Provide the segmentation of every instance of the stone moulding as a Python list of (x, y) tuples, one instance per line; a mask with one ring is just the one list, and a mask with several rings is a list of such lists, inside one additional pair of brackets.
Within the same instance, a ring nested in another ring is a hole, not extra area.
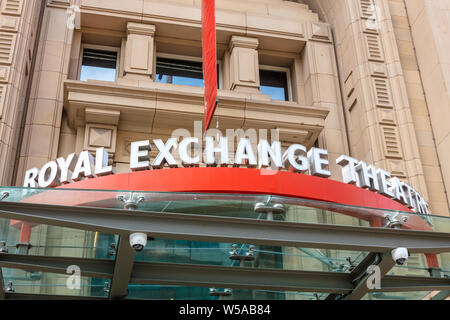
[[(156, 25), (158, 32), (157, 36), (177, 36), (183, 34), (184, 39), (201, 41), (201, 8), (171, 3), (146, 3), (142, 6), (125, 6), (120, 3), (102, 1), (98, 1), (84, 0), (81, 4), (82, 27), (94, 27), (91, 23), (97, 24), (104, 17), (108, 17), (108, 28), (121, 31), (126, 23), (130, 21)], [(260, 49), (295, 52), (301, 51), (307, 40), (306, 31), (311, 28), (310, 23), (318, 24), (318, 16), (304, 7), (305, 12), (300, 20), (275, 16), (265, 16), (217, 8), (216, 15), (217, 39), (219, 43), (228, 42), (230, 35), (237, 35), (261, 38)]]
[[(183, 127), (189, 126), (188, 120), (201, 120), (203, 116), (203, 94), (201, 88), (188, 88), (184, 86), (170, 86), (157, 83), (147, 82), (147, 88), (134, 87), (96, 81), (85, 82), (70, 80), (66, 80), (64, 86), (64, 108), (67, 114), (69, 126), (73, 128), (86, 125), (86, 108), (93, 109), (104, 109), (121, 112), (118, 126), (119, 130), (125, 130), (151, 133), (162, 130), (162, 128), (173, 129), (174, 124), (183, 124)], [(293, 102), (258, 100), (258, 98), (247, 94), (241, 94), (234, 92), (218, 90), (219, 106), (215, 115), (229, 128), (251, 127), (256, 129), (261, 128), (283, 128), (287, 130), (304, 130), (308, 132), (308, 141), (302, 141), (308, 145), (314, 142), (309, 140), (317, 138), (324, 127), (329, 108), (323, 107), (304, 106)]]

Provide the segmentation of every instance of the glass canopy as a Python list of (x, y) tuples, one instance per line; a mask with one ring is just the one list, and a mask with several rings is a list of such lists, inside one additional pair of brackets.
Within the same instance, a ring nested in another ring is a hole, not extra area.
[[(389, 281), (403, 281), (398, 294), (391, 287), (385, 292), (365, 292), (362, 299), (421, 299), (437, 289), (447, 288), (450, 271), (450, 218), (438, 216), (423, 216), (411, 213), (385, 210), (266, 195), (187, 193), (171, 193), (62, 189), (47, 189), (2, 187), (0, 207), (0, 262), (4, 291), (9, 299), (18, 293), (36, 295), (114, 298), (113, 277), (123, 278), (128, 285), (121, 298), (138, 299), (315, 299), (346, 298), (352, 294), (355, 279), (366, 274), (362, 267), (376, 255), (387, 257), (390, 251), (381, 241), (378, 249), (376, 241), (382, 232), (384, 237), (399, 235), (414, 244), (414, 237), (420, 240), (433, 234), (443, 239), (436, 247), (413, 248), (407, 263), (401, 266), (393, 264), (383, 272)], [(153, 234), (142, 226), (149, 238), (143, 251), (130, 255), (132, 274), (113, 272), (123, 264), (121, 257), (126, 255), (120, 245), (120, 239), (135, 231), (97, 218), (109, 212), (113, 215), (131, 212), (139, 219), (168, 219), (168, 223), (178, 218), (183, 219), (170, 233), (157, 230)], [(343, 239), (341, 247), (339, 241), (320, 240), (282, 240), (285, 228), (317, 228), (321, 233), (322, 228), (329, 228), (329, 233), (347, 231), (350, 235), (368, 233), (368, 238)], [(227, 229), (228, 223), (241, 224), (253, 223), (249, 228), (269, 227), (264, 233), (239, 237), (232, 241), (233, 228)], [(67, 279), (72, 275), (63, 268), (78, 264), (81, 270), (80, 286), (77, 290), (67, 287)], [(256, 278), (254, 282), (236, 283), (227, 280), (231, 272), (239, 274), (247, 272)], [(409, 276), (424, 283), (425, 290), (413, 290), (403, 283)], [(208, 223), (223, 224), (223, 235), (208, 234)], [(144, 270), (167, 269), (167, 274), (152, 278)], [(208, 270), (218, 275), (217, 286), (200, 270)], [(184, 271), (193, 281), (180, 281), (175, 274)], [(290, 285), (287, 280), (279, 280), (291, 277), (306, 281)], [(266, 271), (270, 280), (264, 283), (256, 282)], [(326, 277), (334, 277), (335, 285), (326, 286)], [(431, 275), (442, 282), (427, 284)], [(201, 225), (198, 230), (188, 224), (191, 220)], [(365, 244), (373, 235), (375, 244)], [(85, 265), (93, 270), (85, 273)], [(106, 213), (97, 209), (109, 209)], [(283, 232), (276, 233), (279, 227)]]

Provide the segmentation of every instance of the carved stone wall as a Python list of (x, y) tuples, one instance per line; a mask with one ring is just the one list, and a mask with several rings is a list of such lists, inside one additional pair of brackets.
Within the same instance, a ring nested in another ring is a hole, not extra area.
[[(357, 0), (343, 1), (305, 0), (304, 2), (320, 14), (321, 19), (329, 23), (334, 31), (338, 64), (340, 71), (339, 76), (343, 93), (349, 138), (349, 145), (352, 156), (375, 164), (406, 180), (423, 195), (430, 204), (431, 210), (434, 214), (449, 215), (449, 209), (443, 183), (442, 170), (447, 164), (438, 161), (435, 142), (432, 135), (430, 119), (427, 115), (427, 108), (413, 46), (406, 8), (404, 0)], [(407, 1), (411, 7), (414, 1)]]
[(40, 7), (40, 1), (32, 0), (28, 1), (22, 0), (2, 0), (0, 6), (0, 161), (2, 164), (0, 168), (0, 180), (3, 185), (11, 185), (16, 152), (18, 152), (18, 139), (20, 124), (22, 117), (27, 86), (30, 75), (30, 71), (34, 48), (34, 44), (36, 33)]

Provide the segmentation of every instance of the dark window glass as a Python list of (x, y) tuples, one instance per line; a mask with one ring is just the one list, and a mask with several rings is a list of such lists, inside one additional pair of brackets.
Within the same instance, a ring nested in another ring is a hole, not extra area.
[(157, 58), (156, 75), (156, 82), (182, 85), (186, 85), (198, 87), (204, 87), (203, 76), (202, 63), (198, 62), (178, 60), (162, 58)]
[[(165, 58), (157, 58), (156, 73), (156, 82), (173, 84), (184, 85), (199, 87), (204, 87), (203, 74), (202, 62), (198, 62), (182, 60), (171, 59)], [(219, 76), (219, 67), (216, 72)]]
[(82, 64), (80, 76), (80, 81), (86, 81), (90, 79), (95, 80), (112, 81), (116, 81), (117, 56), (117, 52), (92, 49), (85, 48), (83, 51)]
[(289, 100), (288, 89), (287, 73), (285, 72), (274, 71), (266, 70), (260, 70), (260, 89), (263, 94), (271, 95), (270, 96), (272, 100), (280, 100), (287, 101)]

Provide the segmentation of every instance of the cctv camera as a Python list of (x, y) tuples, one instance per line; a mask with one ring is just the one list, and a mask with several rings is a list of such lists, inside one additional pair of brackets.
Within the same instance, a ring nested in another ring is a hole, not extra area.
[(407, 248), (397, 248), (393, 250), (391, 252), (393, 260), (399, 265), (403, 265), (408, 259), (409, 255)]
[(131, 248), (132, 247), (136, 252), (139, 252), (143, 250), (147, 242), (147, 235), (144, 233), (134, 233), (129, 236)]

